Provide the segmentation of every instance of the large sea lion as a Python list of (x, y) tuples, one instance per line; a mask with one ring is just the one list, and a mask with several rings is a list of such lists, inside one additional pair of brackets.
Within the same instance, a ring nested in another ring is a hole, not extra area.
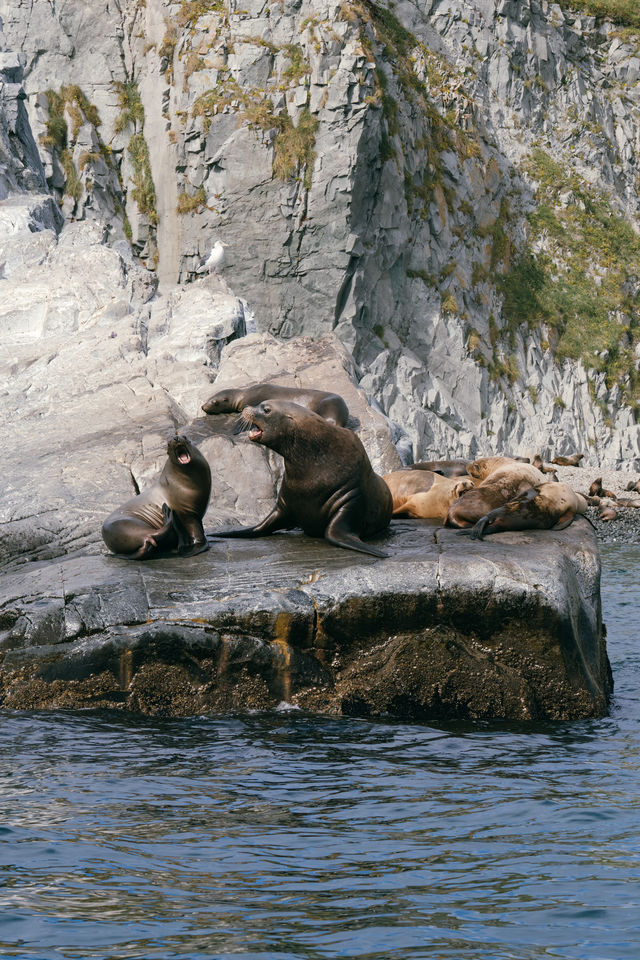
[(535, 488), (546, 482), (544, 474), (530, 464), (503, 457), (493, 457), (476, 461), (468, 468), (474, 480), (483, 477), (474, 489), (469, 490), (451, 504), (445, 520), (445, 526), (462, 527), (471, 527), (489, 512), (504, 505), (530, 488)]
[(240, 412), (246, 407), (254, 407), (266, 400), (275, 399), (293, 402), (314, 412), (328, 421), (342, 427), (346, 425), (349, 418), (349, 411), (343, 398), (339, 394), (308, 388), (289, 387), (267, 382), (250, 385), (242, 388), (226, 388), (216, 393), (202, 405), (202, 410), (209, 415), (227, 413)]
[(102, 536), (108, 548), (118, 556), (139, 560), (146, 559), (176, 548), (181, 556), (192, 556), (209, 548), (201, 522), (210, 498), (211, 474), (207, 460), (186, 437), (176, 436), (169, 441), (167, 449), (168, 459), (158, 480), (148, 489), (127, 501), (108, 516), (102, 527)]
[(560, 482), (544, 482), (536, 488), (529, 488), (505, 504), (489, 512), (477, 521), (471, 532), (471, 538), (480, 539), (489, 534), (504, 531), (533, 529), (563, 529), (571, 523), (577, 513), (584, 513), (587, 508), (587, 502), (584, 496), (576, 492), (567, 484)]
[(420, 461), (409, 465), (407, 469), (413, 470), (434, 472), (448, 478), (453, 478), (467, 475), (467, 466), (470, 461), (463, 459), (454, 459), (452, 460), (444, 460)]
[(285, 465), (284, 475), (274, 509), (263, 521), (253, 526), (215, 532), (218, 537), (256, 537), (268, 535), (278, 530), (299, 527), (310, 536), (323, 537), (334, 545), (379, 557), (388, 556), (384, 552), (363, 542), (361, 538), (382, 533), (388, 526), (392, 511), (392, 496), (384, 480), (374, 472), (361, 441), (352, 431), (333, 424), (316, 413), (289, 401), (268, 399), (257, 406), (243, 408), (242, 417), (249, 425), (249, 440), (271, 448), (283, 457)]
[(455, 501), (466, 491), (473, 488), (473, 481), (469, 478), (452, 477), (454, 478), (444, 478), (442, 483), (434, 484), (430, 490), (415, 493), (394, 505), (393, 516), (408, 516), (414, 518), (441, 520), (439, 521), (444, 522), (451, 504)]

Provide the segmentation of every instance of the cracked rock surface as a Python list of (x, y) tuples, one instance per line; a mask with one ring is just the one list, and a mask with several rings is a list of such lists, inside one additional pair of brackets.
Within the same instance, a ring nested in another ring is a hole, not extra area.
[(591, 527), (581, 519), (565, 531), (499, 535), (477, 544), (426, 521), (394, 521), (388, 535), (375, 540), (391, 554), (386, 561), (365, 557), (292, 532), (254, 541), (216, 541), (208, 552), (193, 558), (133, 563), (105, 555), (74, 557), (16, 568), (5, 577), (0, 628), (0, 688), (5, 708), (67, 708), (112, 707), (172, 716), (231, 709), (267, 709), (283, 701), (321, 713), (437, 720), (445, 718), (504, 719), (520, 721), (573, 719), (604, 714), (612, 684), (600, 619), (598, 550)]

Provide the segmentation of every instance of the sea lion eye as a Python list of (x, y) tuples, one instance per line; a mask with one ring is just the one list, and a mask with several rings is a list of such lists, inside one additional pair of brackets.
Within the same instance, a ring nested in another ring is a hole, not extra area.
[(269, 404), (265, 403), (263, 403), (262, 408), (263, 413), (268, 415), (271, 411), (271, 408)]

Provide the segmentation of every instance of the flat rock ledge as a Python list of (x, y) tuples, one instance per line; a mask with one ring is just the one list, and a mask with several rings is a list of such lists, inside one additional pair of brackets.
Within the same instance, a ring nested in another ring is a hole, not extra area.
[(478, 543), (427, 521), (394, 521), (388, 535), (375, 541), (391, 553), (387, 560), (366, 557), (293, 532), (255, 540), (215, 541), (209, 552), (193, 558), (171, 558), (141, 563), (100, 555), (81, 555), (16, 567), (4, 578), (0, 623), (0, 697), (4, 709), (63, 709), (116, 708), (162, 716), (187, 716), (225, 711), (272, 709), (283, 702), (317, 713), (433, 721), (464, 719), (525, 721), (581, 719), (605, 714), (613, 684), (601, 623), (599, 553), (592, 527), (582, 518), (564, 531), (500, 534)]

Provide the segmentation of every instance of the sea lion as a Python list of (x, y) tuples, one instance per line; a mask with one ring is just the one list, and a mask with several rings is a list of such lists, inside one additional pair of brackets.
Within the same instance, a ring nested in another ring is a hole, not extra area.
[(467, 472), (467, 465), (470, 461), (463, 459), (455, 459), (451, 460), (419, 461), (408, 466), (407, 469), (433, 472), (449, 478), (465, 476)]
[(254, 407), (266, 400), (275, 399), (293, 402), (314, 412), (328, 421), (344, 428), (349, 418), (349, 411), (343, 398), (338, 394), (315, 389), (291, 387), (266, 382), (251, 385), (241, 388), (226, 388), (216, 393), (202, 405), (202, 410), (209, 415), (240, 412), (246, 407)]
[(617, 496), (614, 492), (604, 489), (602, 483), (602, 477), (595, 479), (590, 486), (588, 495), (592, 497), (596, 496), (602, 498), (602, 497), (616, 500)]
[(543, 459), (540, 454), (535, 454), (531, 462), (532, 466), (536, 467), (538, 469), (543, 473), (548, 473), (553, 475), (554, 479), (557, 479), (557, 473), (553, 466), (549, 466), (545, 465)]
[(502, 462), (488, 473), (474, 489), (469, 490), (451, 504), (445, 520), (445, 526), (462, 527), (471, 527), (489, 512), (504, 505), (530, 488), (537, 487), (546, 482), (545, 476), (530, 464), (515, 461), (509, 458), (484, 458), (469, 466), (476, 468), (476, 472), (483, 474), (486, 465), (484, 459)]
[(479, 458), (468, 463), (466, 468), (467, 474), (473, 478), (478, 483), (486, 479), (489, 474), (499, 467), (517, 463), (513, 458), (500, 455)]
[(394, 509), (412, 495), (430, 491), (435, 485), (446, 484), (448, 480), (443, 475), (430, 471), (422, 470), (416, 471), (406, 468), (383, 475), (383, 479), (389, 488), (392, 496)]
[(181, 556), (192, 556), (209, 548), (201, 522), (209, 501), (211, 485), (211, 473), (207, 460), (187, 438), (177, 435), (169, 441), (167, 449), (168, 459), (158, 480), (148, 489), (127, 501), (108, 516), (102, 527), (102, 536), (108, 548), (118, 556), (139, 560), (146, 559), (176, 548)]
[(393, 516), (408, 516), (413, 518), (434, 519), (444, 522), (451, 504), (461, 496), (465, 491), (473, 488), (473, 481), (469, 478), (457, 478), (443, 478), (443, 482), (432, 486), (430, 490), (416, 493), (408, 497), (394, 505)]
[(584, 513), (587, 508), (586, 499), (567, 484), (560, 482), (544, 482), (536, 488), (529, 488), (502, 506), (489, 512), (477, 522), (471, 531), (471, 539), (480, 539), (489, 534), (505, 531), (532, 529), (563, 529), (571, 523), (577, 513)]
[(616, 508), (611, 504), (600, 503), (598, 514), (598, 519), (602, 521), (612, 521), (618, 519), (619, 514)]
[(635, 481), (630, 481), (626, 487), (626, 491), (634, 491), (640, 493), (640, 479)]
[(557, 456), (552, 459), (551, 463), (563, 466), (571, 466), (576, 467), (580, 465), (580, 461), (584, 458), (584, 454), (575, 454), (568, 456)]
[(388, 556), (384, 552), (363, 542), (361, 538), (383, 533), (388, 526), (392, 512), (392, 496), (384, 480), (374, 472), (361, 441), (352, 431), (333, 424), (316, 413), (290, 401), (269, 399), (254, 407), (244, 407), (242, 416), (249, 426), (249, 440), (271, 448), (283, 457), (285, 465), (284, 475), (274, 509), (263, 521), (253, 526), (215, 532), (218, 537), (256, 537), (268, 535), (278, 530), (299, 527), (310, 536), (324, 538), (334, 545), (378, 557)]

